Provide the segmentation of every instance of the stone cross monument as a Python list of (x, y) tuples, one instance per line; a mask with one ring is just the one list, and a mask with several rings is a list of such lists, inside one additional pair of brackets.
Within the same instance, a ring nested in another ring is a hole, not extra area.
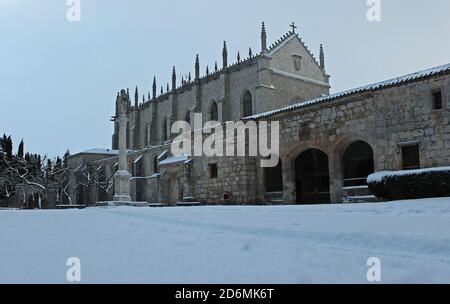
[(128, 171), (127, 150), (127, 138), (126, 134), (128, 118), (127, 117), (127, 108), (129, 97), (125, 90), (122, 90), (120, 94), (117, 96), (118, 112), (117, 116), (114, 119), (118, 121), (119, 127), (118, 143), (119, 149), (119, 165), (118, 170), (114, 176), (114, 202), (131, 202), (130, 189), (130, 183), (131, 175)]

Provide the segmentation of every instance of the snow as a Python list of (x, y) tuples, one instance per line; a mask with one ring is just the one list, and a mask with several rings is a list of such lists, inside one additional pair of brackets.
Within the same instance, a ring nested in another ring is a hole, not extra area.
[(450, 172), (450, 167), (438, 167), (434, 168), (431, 168), (414, 170), (394, 171), (383, 171), (372, 174), (368, 177), (367, 182), (368, 184), (381, 182), (384, 178), (389, 177), (399, 176), (420, 175), (425, 173), (436, 172)]
[(114, 155), (118, 155), (119, 153), (119, 151), (118, 150), (104, 149), (93, 149), (85, 151), (84, 151), (79, 154), (97, 154)]
[(159, 161), (165, 157), (168, 153), (170, 151), (166, 150), (162, 152), (157, 158), (158, 162)]
[(143, 159), (143, 155), (139, 156), (133, 163), (133, 164), (137, 164)]
[(368, 189), (368, 186), (366, 185), (362, 186), (354, 186), (344, 187), (341, 189), (346, 190), (355, 190), (364, 189)]
[(66, 283), (67, 258), (78, 257), (81, 261), (82, 283), (342, 283), (366, 283), (367, 261), (371, 256), (381, 259), (382, 283), (450, 283), (450, 198), (441, 198), (377, 204), (305, 206), (220, 206), (161, 208), (139, 208), (123, 207), (89, 208), (81, 210), (41, 211), (0, 211), (0, 242), (2, 246), (0, 257), (0, 283)]
[(175, 156), (168, 158), (164, 160), (159, 163), (161, 165), (175, 164), (176, 163), (186, 162), (188, 161), (188, 157), (185, 155), (181, 155), (179, 156)]

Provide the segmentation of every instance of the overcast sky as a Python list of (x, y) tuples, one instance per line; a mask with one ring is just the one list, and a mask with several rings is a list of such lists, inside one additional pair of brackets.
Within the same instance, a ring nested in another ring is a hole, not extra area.
[(320, 43), (324, 43), (327, 70), (331, 75), (332, 93), (450, 62), (450, 0), (421, 1), (415, 0), (381, 0), (381, 22), (370, 23), (366, 17), (368, 7), (365, 0), (336, 1), (332, 0), (285, 0), (281, 1), (241, 0), (216, 1), (212, 0), (174, 0), (168, 1), (120, 0), (81, 0), (81, 22), (68, 22), (66, 0), (0, 0), (0, 133), (12, 134), (17, 144), (24, 137), (27, 151), (54, 156), (70, 148), (71, 153), (93, 148), (110, 148), (113, 127), (109, 119), (114, 112), (114, 104), (117, 91), (122, 88), (139, 86), (141, 95), (150, 91), (153, 76), (157, 75), (158, 85), (166, 85), (170, 78), (172, 66), (176, 66), (179, 75), (193, 71), (195, 54), (199, 52), (203, 74), (207, 63), (212, 68), (215, 61), (221, 62), (221, 51), (223, 40), (227, 40), (231, 57), (234, 61), (238, 50), (247, 55), (249, 45), (259, 52), (260, 22), (265, 20), (270, 44), (289, 30), (289, 24), (294, 20), (299, 27), (300, 36), (317, 56)]

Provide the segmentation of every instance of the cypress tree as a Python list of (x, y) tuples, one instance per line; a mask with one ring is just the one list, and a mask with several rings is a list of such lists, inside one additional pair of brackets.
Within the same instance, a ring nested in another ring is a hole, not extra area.
[(67, 150), (64, 155), (63, 158), (63, 166), (64, 168), (68, 168), (68, 159), (70, 156), (70, 152), (71, 151)]
[(6, 140), (5, 149), (4, 149), (9, 159), (10, 158), (11, 160), (13, 153), (13, 144), (11, 136), (8, 136)]
[(17, 156), (22, 159), (24, 158), (24, 141), (22, 140), (19, 145), (18, 150)]

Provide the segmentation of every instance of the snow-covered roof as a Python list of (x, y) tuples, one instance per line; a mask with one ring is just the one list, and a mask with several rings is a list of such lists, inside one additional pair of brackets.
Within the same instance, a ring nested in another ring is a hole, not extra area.
[(298, 35), (291, 31), (292, 32), (289, 32), (273, 43), (269, 48), (269, 54), (272, 55), (284, 45), (295, 37), (298, 37)]
[(142, 155), (137, 158), (135, 159), (137, 160), (134, 160), (133, 164), (137, 164), (138, 163), (143, 159), (143, 155)]
[(301, 102), (290, 106), (259, 114), (244, 118), (248, 120), (269, 117), (278, 114), (291, 111), (297, 109), (304, 108), (311, 105), (322, 103), (335, 100), (344, 97), (368, 91), (372, 91), (393, 86), (412, 81), (418, 80), (432, 76), (438, 74), (450, 71), (450, 64), (446, 64), (441, 66), (435, 67), (399, 77), (361, 87), (330, 95), (325, 96), (310, 100)]
[(168, 151), (169, 150), (166, 150), (162, 152), (157, 158), (158, 162), (159, 161), (165, 157), (167, 155)]
[(161, 165), (165, 165), (179, 163), (184, 163), (188, 161), (188, 156), (184, 155), (179, 155), (181, 156), (176, 156), (170, 157), (158, 163)]
[(95, 148), (97, 149), (93, 149), (81, 152), (80, 154), (103, 154), (114, 155), (118, 155), (119, 153), (119, 151), (117, 150), (107, 149), (103, 149)]
[(306, 50), (316, 63), (318, 65), (320, 64), (319, 63), (314, 55), (306, 44), (303, 40), (299, 35), (299, 34), (292, 31), (290, 31), (283, 36), (275, 42), (269, 47), (269, 55), (273, 55), (275, 53), (291, 40), (295, 38), (297, 38)]

